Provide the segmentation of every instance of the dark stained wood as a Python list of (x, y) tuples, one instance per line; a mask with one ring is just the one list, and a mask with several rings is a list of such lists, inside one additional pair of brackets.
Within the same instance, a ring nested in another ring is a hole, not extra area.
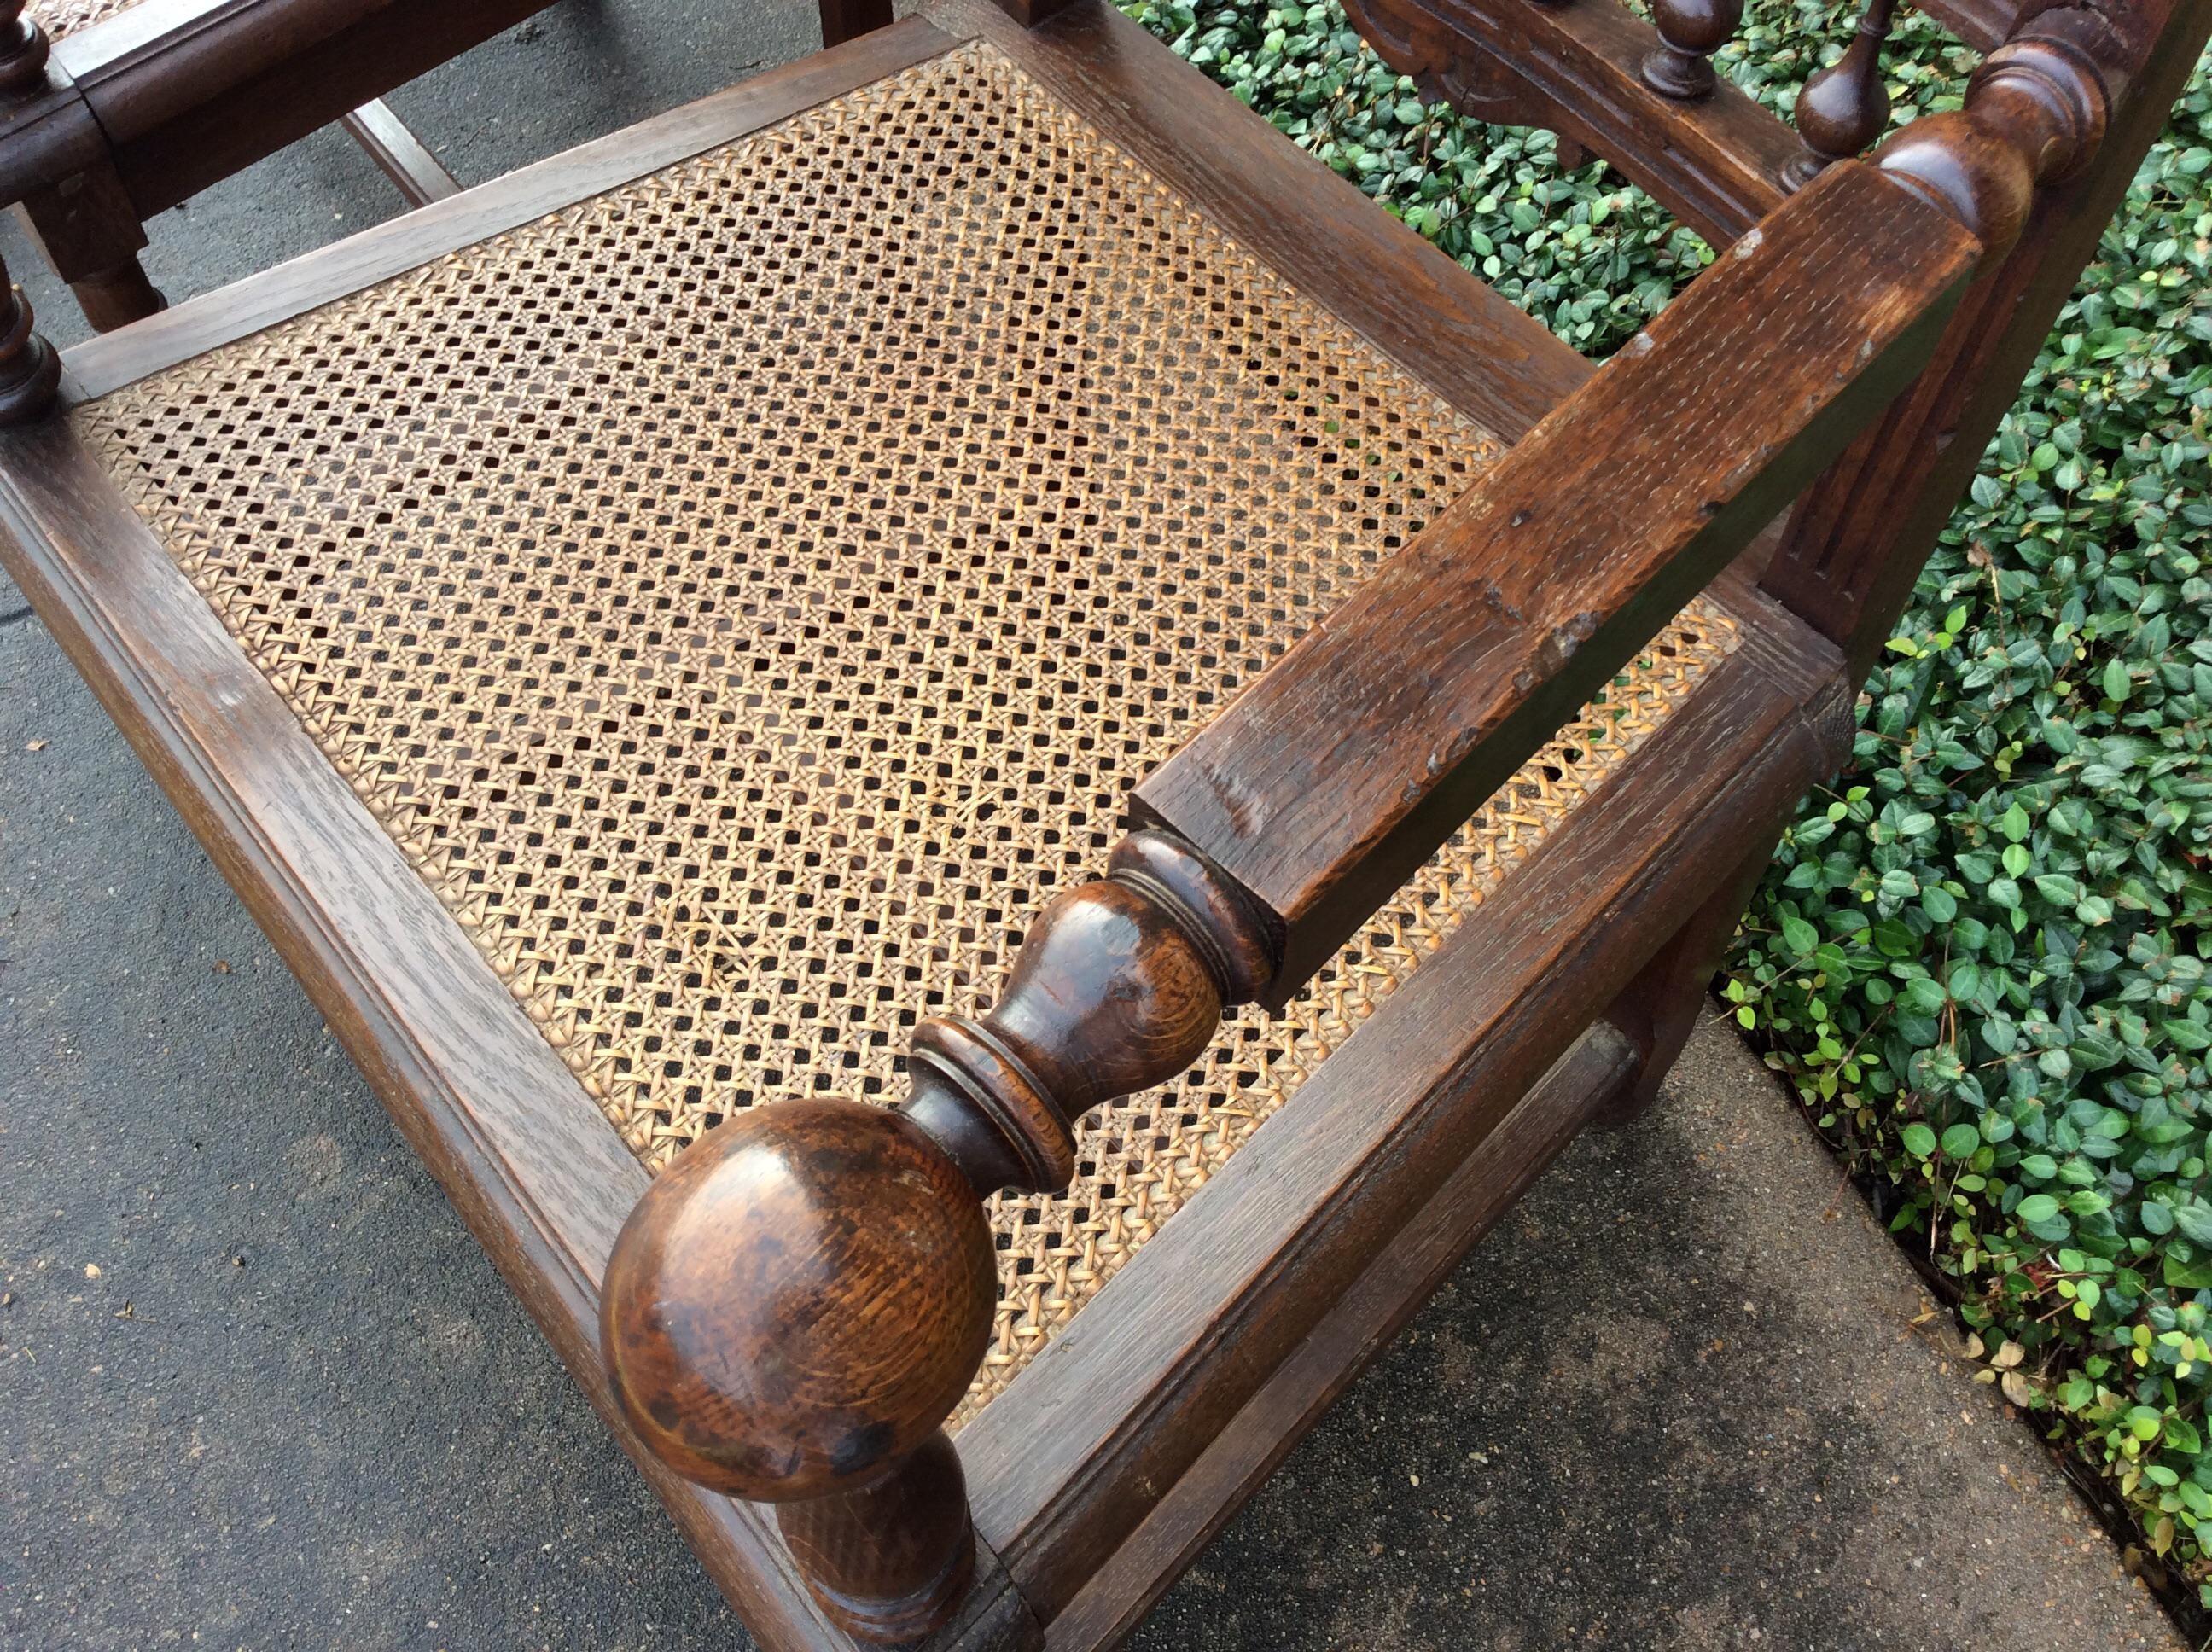
[[(1874, 167), (1838, 165), (1763, 225), (1601, 378), (1097, 0), (1026, 27), (986, 0), (944, 0), (929, 15), (403, 221), (71, 354), (69, 394), (112, 386), (659, 167), (979, 33), (1450, 401), (1523, 446), (1302, 650), (1341, 653), (1300, 719), (1279, 666), (1254, 694), (1283, 721), (1267, 742), (1242, 701), (1221, 726), (1250, 734), (1203, 775), (1231, 819), (1259, 799), (1255, 856), (1315, 843), (1337, 868), (1298, 926), (1210, 838), (1138, 830), (1093, 883), (1048, 909), (998, 1007), (917, 1029), (914, 1095), (902, 1115), (823, 1105), (768, 1109), (663, 1177), (657, 1193), (542, 1038), (66, 429), (52, 422), (0, 437), (0, 553), (258, 918), (767, 1646), (838, 1648), (931, 1631), (933, 1652), (1101, 1645), (1126, 1626), (1456, 1256), (1592, 1110), (1632, 1103), (1676, 1036), (1696, 954), (1803, 786), (1836, 762), (1855, 680), (1843, 653), (1750, 589), (1748, 551), (1713, 587), (1743, 626), (1739, 650), (1365, 1024), (948, 1449), (938, 1427), (976, 1357), (975, 1305), (992, 1284), (978, 1195), (1064, 1180), (1076, 1114), (1188, 1061), (1227, 1005), (1291, 977), (1278, 944), (1314, 944), (1328, 916), (1389, 892), (1389, 866), (1525, 739), (1533, 746), (1682, 595), (1742, 545), (1881, 386), (1976, 249), (1953, 217), (2001, 238), (2019, 167), (2075, 214), (2106, 198), (2063, 177), (2094, 125), (2066, 76), (2087, 52), (2113, 114), (2112, 140), (2077, 177), (2096, 185), (2155, 128), (2100, 56), (2185, 48), (2192, 23), (2094, 38), (2094, 19), (2046, 24), (1982, 77), (1980, 115), (1929, 130)], [(1724, 149), (1710, 101), (1603, 113), (1640, 143)], [(1610, 42), (1600, 104), (1634, 79), (1633, 29), (1601, 0), (1575, 0), (1573, 39)], [(1746, 182), (1733, 213), (1780, 199), (1777, 155), (1747, 167), (1741, 151), (1678, 169)], [(258, 0), (146, 0), (154, 21), (191, 14), (215, 51)], [(55, 143), (76, 94), (65, 64), (18, 127)], [(776, 1521), (681, 1483), (664, 1459), (753, 1495), (784, 1494)], [(105, 28), (118, 63), (168, 49), (130, 14)], [(298, 0), (300, 27), (343, 38), (349, 0)], [(32, 382), (28, 343), (0, 349), (0, 387)], [(1298, 773), (1356, 776), (1334, 803), (1297, 790)], [(1952, 356), (1991, 385), (1984, 330)], [(2041, 301), (2041, 264), (2008, 301)]]
[(969, 1519), (960, 1459), (950, 1439), (940, 1429), (870, 1482), (811, 1501), (789, 1502), (778, 1509), (779, 1524), (798, 1563), (830, 1617), (863, 1643), (893, 1646), (910, 1644), (951, 1622), (974, 1576), (977, 1544)]
[[(0, 435), (0, 559), (288, 964), (603, 1415), (619, 1418), (597, 1355), (598, 1284), (615, 1237), (647, 1178), (500, 981), (64, 425), (47, 421)], [(690, 1489), (618, 1428), (618, 1433), (763, 1644), (783, 1649), (842, 1646), (759, 1514)]]
[(956, 40), (916, 16), (840, 47), (769, 72), (639, 125), (517, 171), (171, 309), (122, 335), (88, 341), (67, 352), (68, 364), (82, 398), (91, 398), (575, 202), (690, 157), (951, 48)]
[(1882, 76), (1882, 56), (1893, 21), (1893, 0), (1869, 0), (1844, 55), (1809, 78), (1794, 105), (1794, 121), (1802, 145), (1802, 154), (1785, 172), (1784, 181), (1794, 190), (1837, 161), (1855, 157), (1881, 135), (1888, 122), (1891, 105)]
[(1609, 161), (1717, 246), (1731, 241), (1771, 212), (1785, 193), (1780, 178), (1798, 149), (1789, 129), (1732, 84), (1718, 83), (1705, 97), (1686, 103), (1650, 85), (1642, 66), (1662, 45), (1654, 30), (1610, 0), (1546, 4), (1535, 0), (1349, 0), (1347, 15), (1386, 60), (1427, 91), (1481, 120), (1545, 125)]
[(1975, 260), (1972, 240), (1866, 166), (1832, 168), (1695, 282), (1647, 331), (1138, 789), (1141, 815), (1177, 831), (1237, 880), (1283, 927), (1283, 967), (1262, 1001), (1285, 997), (1499, 784), (1777, 513), (1914, 372)]
[(1033, 27), (1066, 9), (1074, 0), (995, 0), (1005, 12), (1024, 27)]
[(2046, 15), (1983, 61), (1970, 80), (1964, 107), (1916, 120), (1884, 145), (1875, 161), (1885, 174), (1909, 185), (1967, 228), (1994, 257), (2017, 240), (2040, 186), (2063, 178), (2087, 163), (2102, 143), (2113, 94), (2098, 59), (2118, 43), (2107, 25), (2094, 11), (2073, 10)]
[(1615, 802), (1581, 810), (1364, 1024), (960, 1436), (978, 1527), (1044, 1618), (1053, 1618), (1357, 1277), (1650, 957), (1709, 890), (1714, 868), (1733, 866), (1775, 829), (1809, 780), (1831, 762), (1844, 691), (1833, 653), (1765, 610), (1754, 612), (1742, 643), (1610, 783)]
[(47, 37), (33, 20), (23, 15), (27, 0), (0, 0), (0, 99), (15, 98), (44, 87), (50, 47)]
[(414, 133), (381, 99), (374, 100), (342, 116), (342, 124), (413, 208), (422, 207), (459, 193), (461, 185)]
[(1665, 96), (1682, 100), (1708, 98), (1716, 88), (1717, 76), (1710, 58), (1733, 37), (1741, 22), (1743, 0), (1651, 0), (1654, 25), (1662, 44), (1644, 58), (1639, 69), (1645, 83)]
[[(1592, 1121), (1606, 1127), (1623, 1127), (1642, 1115), (1658, 1098), (1661, 1084), (1681, 1053), (1705, 1005), (1708, 988), (1721, 965), (1729, 943), (1773, 855), (1774, 840), (1760, 839), (1754, 848), (1675, 932), (1608, 1007), (1606, 1021), (1625, 1038), (1636, 1056), (1631, 1073), (1592, 1113)], [(1834, 728), (1832, 761), (1839, 765), (1847, 755), (1849, 728)]]
[(2111, 111), (2105, 141), (2080, 170), (2038, 192), (2027, 228), (2007, 258), (1981, 271), (1911, 389), (1809, 489), (1763, 583), (1844, 649), (1858, 675), (1869, 669), (1911, 592), (1912, 584), (2048, 331), (2179, 92), (2212, 25), (2212, 8), (2165, 0), (2142, 0), (2102, 15), (2077, 9), (2045, 12), (2024, 27), (2029, 34), (2063, 37), (2095, 64)]
[(1208, 1444), (1159, 1502), (1058, 1614), (1052, 1625), (1053, 1652), (1088, 1652), (1117, 1644), (1351, 1383), (1376, 1359), (1435, 1291), (1576, 1135), (1595, 1104), (1633, 1078), (1638, 1052), (1617, 1030), (1600, 1021), (1510, 1111), (1423, 1208), (1376, 1256), (1354, 1284)]
[(1273, 969), (1261, 927), (1216, 871), (1166, 834), (1139, 831), (1115, 847), (1105, 878), (1061, 893), (1034, 923), (1000, 1000), (981, 1022), (955, 1015), (924, 1021), (913, 1036), (908, 1102), (895, 1114), (852, 1101), (793, 1101), (744, 1113), (697, 1142), (653, 1184), (623, 1230), (603, 1282), (602, 1346), (615, 1392), (635, 1432), (669, 1467), (713, 1490), (783, 1505), (782, 1526), (817, 1596), (832, 1618), (864, 1640), (894, 1643), (938, 1629), (951, 1619), (973, 1543), (963, 1485), (939, 1427), (963, 1395), (986, 1351), (996, 1296), (995, 1252), (980, 1201), (1002, 1188), (1064, 1189), (1077, 1169), (1073, 1121), (1093, 1106), (1174, 1078), (1212, 1042), (1224, 1005), (1252, 998)]
[(894, 21), (890, 0), (820, 0), (819, 11), (823, 46), (833, 46), (873, 30), (887, 27)]
[(60, 360), (46, 339), (34, 330), (35, 313), (21, 288), (9, 279), (4, 263), (0, 263), (0, 427), (41, 419), (54, 404), (60, 375)]
[(2021, 18), (2045, 8), (2051, 0), (1913, 0), (1916, 6), (1965, 43), (1984, 52), (2008, 37)]
[(625, 1224), (603, 1281), (602, 1338), (610, 1377), (634, 1430), (670, 1466), (709, 1488), (755, 1501), (786, 1502), (857, 1490), (932, 1436), (966, 1391), (987, 1345), (996, 1291), (991, 1236), (977, 1199), (943, 1148), (904, 1114), (848, 1102), (803, 1100), (744, 1111), (708, 1134), (656, 1178)]
[(40, 186), (25, 197), (18, 210), (53, 271), (70, 285), (89, 324), (106, 331), (159, 312), (167, 301), (147, 276), (137, 255), (148, 243), (144, 227), (112, 167), (103, 157), (57, 184)]
[[(223, 28), (209, 27), (130, 71), (79, 79), (88, 100), (111, 139), (115, 163), (143, 216), (150, 217), (465, 51), (542, 8), (547, 0), (473, 0), (468, 4), (433, 3), (428, 0), (283, 0), (283, 4), (228, 15)], [(241, 74), (257, 58), (264, 65)]]

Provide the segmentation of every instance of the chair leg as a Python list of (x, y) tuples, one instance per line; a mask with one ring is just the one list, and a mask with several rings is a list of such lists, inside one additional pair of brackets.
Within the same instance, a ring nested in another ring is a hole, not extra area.
[(892, 0), (817, 0), (823, 47), (834, 46), (860, 35), (889, 25), (893, 20)]
[(949, 1619), (974, 1576), (975, 1542), (959, 1459), (948, 1436), (940, 1429), (875, 1482), (853, 1491), (777, 1505), (778, 1524), (810, 1588), (834, 1621), (860, 1642), (872, 1645), (903, 1646), (923, 1638)]
[(32, 192), (21, 203), (17, 211), (57, 275), (70, 285), (88, 323), (97, 331), (108, 331), (166, 308), (166, 300), (149, 281), (137, 255), (149, 243), (145, 228), (113, 167), (103, 161), (85, 172)]
[(1711, 981), (1772, 853), (1772, 844), (1763, 842), (1760, 850), (1739, 865), (1613, 1001), (1605, 1017), (1638, 1048), (1638, 1062), (1632, 1072), (1592, 1114), (1592, 1122), (1608, 1129), (1624, 1127), (1638, 1117), (1656, 1100), (1661, 1084), (1693, 1031)]

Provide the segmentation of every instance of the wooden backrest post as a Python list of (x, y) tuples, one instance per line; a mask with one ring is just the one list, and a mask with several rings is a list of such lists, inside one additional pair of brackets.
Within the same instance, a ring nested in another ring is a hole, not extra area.
[(44, 415), (55, 403), (60, 370), (59, 358), (46, 338), (33, 330), (33, 309), (20, 287), (10, 281), (4, 262), (0, 262), (0, 427), (27, 422)]
[(2008, 252), (1985, 263), (1912, 386), (1807, 491), (1761, 580), (1767, 590), (1841, 647), (1855, 675), (1870, 670), (1988, 443), (2197, 59), (2212, 19), (2203, 0), (2141, 0), (2126, 7), (2060, 6), (2030, 17), (1987, 57), (1971, 82), (1963, 110), (1916, 120), (1877, 152), (1878, 166)]
[(1784, 173), (1784, 183), (1792, 190), (1802, 188), (1828, 165), (1857, 155), (1881, 136), (1889, 119), (1891, 104), (1882, 77), (1882, 56), (1893, 19), (1894, 0), (1869, 0), (1849, 46), (1838, 61), (1810, 76), (1795, 104), (1794, 120), (1802, 144), (1801, 153)]
[(23, 95), (44, 87), (46, 79), (46, 68), (51, 51), (48, 38), (34, 20), (24, 15), (27, 0), (0, 0), (0, 100)]
[(1640, 70), (1646, 84), (1667, 97), (1686, 100), (1711, 96), (1717, 81), (1711, 57), (1733, 37), (1741, 22), (1744, 0), (1652, 0), (1653, 22), (1663, 45), (1644, 58)]

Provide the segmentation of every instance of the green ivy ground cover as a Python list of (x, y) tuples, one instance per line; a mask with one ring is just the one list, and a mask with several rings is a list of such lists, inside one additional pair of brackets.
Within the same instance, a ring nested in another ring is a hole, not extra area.
[[(1851, 770), (1805, 803), (1739, 936), (1724, 992), (1839, 1151), (1876, 1181), (1896, 1227), (1954, 1285), (1994, 1382), (2113, 1485), (2144, 1534), (2212, 1602), (2212, 82), (2203, 64), (2002, 426), (1865, 694)], [(1711, 256), (1705, 246), (1603, 167), (1562, 167), (1549, 134), (1481, 126), (1427, 106), (1363, 47), (1338, 6), (1122, 0), (1127, 10), (1282, 129), (1586, 354), (1617, 348)], [(1722, 64), (1741, 86), (1785, 112), (1802, 78), (1848, 39), (1852, 14), (1818, 1), (1760, 0)], [(1915, 15), (1903, 21), (1888, 62), (1898, 118), (1957, 104), (1973, 58)]]

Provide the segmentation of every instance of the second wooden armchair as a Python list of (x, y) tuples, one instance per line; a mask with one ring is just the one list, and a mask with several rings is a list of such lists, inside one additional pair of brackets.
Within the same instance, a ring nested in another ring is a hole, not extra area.
[(2201, 3), (1943, 10), (1991, 50), (1962, 110), (1912, 125), (1868, 162), (1832, 158), (1871, 118), (1876, 84), (1849, 59), (1819, 89), (1809, 149), (1698, 72), (1706, 37), (1664, 4), (1657, 33), (1601, 0), (1359, 0), (1355, 15), (1387, 56), (1439, 95), (1554, 125), (1617, 161), (1724, 246), (1714, 267), (1604, 368), (1592, 368), (1096, 0), (1055, 8), (939, 0), (914, 18), (56, 357), (18, 303), (0, 345), (0, 552), (446, 1184), (765, 1644), (1095, 1648), (1119, 1638), (1403, 1318), (1583, 1122), (1632, 1117), (1681, 1046), (1716, 954), (1795, 799), (1845, 751), (1856, 682), (2207, 32)]

